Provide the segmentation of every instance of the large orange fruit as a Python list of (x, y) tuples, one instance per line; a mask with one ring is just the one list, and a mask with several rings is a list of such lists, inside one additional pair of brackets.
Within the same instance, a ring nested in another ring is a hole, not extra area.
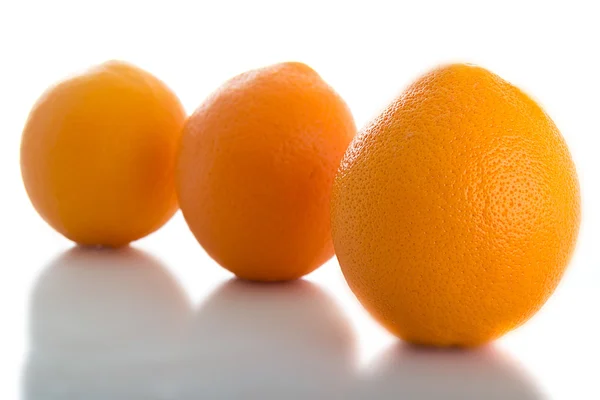
[(23, 132), (21, 147), (21, 171), (26, 190), (36, 210), (54, 229), (75, 242), (85, 245), (121, 246), (147, 235), (162, 226), (177, 210), (174, 176), (176, 150), (186, 115), (178, 99), (165, 84), (150, 74), (136, 67), (120, 62), (112, 61), (98, 66), (58, 84), (47, 91), (33, 107)]
[(239, 277), (252, 280), (273, 281), (296, 279), (314, 270), (333, 255), (330, 228), (329, 203), (332, 183), (340, 161), (355, 132), (355, 124), (346, 103), (312, 69), (302, 63), (283, 63), (243, 73), (226, 82), (204, 102), (188, 120), (184, 129), (178, 160), (177, 187), (181, 210), (193, 234), (211, 257)]
[(531, 98), (499, 77), (480, 67), (458, 64), (438, 68), (419, 79), (358, 135), (347, 150), (335, 181), (332, 197), (332, 229), (334, 245), (344, 276), (359, 300), (374, 317), (397, 336), (414, 343), (443, 346), (472, 346), (494, 339), (525, 322), (542, 306), (558, 284), (574, 248), (580, 220), (580, 199), (576, 171), (565, 143), (554, 123)]

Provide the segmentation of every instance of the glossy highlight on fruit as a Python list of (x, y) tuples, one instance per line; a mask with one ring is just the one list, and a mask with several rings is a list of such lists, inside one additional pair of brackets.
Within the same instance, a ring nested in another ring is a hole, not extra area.
[(347, 282), (359, 300), (378, 321), (399, 337), (414, 343), (439, 346), (475, 346), (499, 337), (528, 320), (545, 302), (557, 286), (573, 252), (580, 222), (580, 193), (575, 168), (564, 140), (554, 123), (538, 104), (520, 90), (489, 71), (473, 65), (456, 64), (439, 67), (418, 79), (379, 116), (359, 134), (347, 150), (334, 184), (331, 207), (333, 240), (337, 256)]
[(312, 271), (332, 257), (329, 205), (332, 182), (341, 159), (356, 130), (353, 118), (344, 101), (318, 74), (304, 63), (288, 62), (246, 72), (226, 82), (199, 107), (186, 123), (178, 157), (177, 189), (181, 210), (193, 234), (208, 254), (222, 266), (241, 278), (262, 281), (279, 281), (296, 279)]
[(23, 132), (21, 147), (21, 169), (23, 181), (32, 204), (45, 221), (64, 236), (82, 245), (122, 246), (158, 230), (178, 209), (174, 181), (174, 170), (177, 145), (186, 116), (184, 109), (175, 95), (165, 84), (150, 74), (132, 65), (118, 61), (111, 61), (97, 66), (57, 84), (44, 93), (32, 109)]

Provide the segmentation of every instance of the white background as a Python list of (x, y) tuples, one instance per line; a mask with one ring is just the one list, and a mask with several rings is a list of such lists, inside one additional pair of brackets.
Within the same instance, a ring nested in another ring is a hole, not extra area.
[[(0, 6), (0, 250), (0, 397), (4, 399), (95, 399), (180, 398), (177, 387), (198, 398), (223, 398), (240, 387), (250, 399), (252, 382), (263, 387), (261, 398), (288, 398), (313, 386), (323, 390), (312, 398), (325, 397), (326, 391), (344, 387), (356, 398), (432, 398), (600, 399), (598, 379), (600, 348), (600, 181), (600, 107), (599, 14), (595, 2), (460, 1), (314, 2), (137, 1), (1, 1)], [(308, 63), (346, 99), (360, 128), (416, 76), (439, 63), (461, 61), (480, 64), (527, 91), (545, 107), (563, 133), (578, 168), (583, 198), (583, 218), (577, 250), (562, 284), (544, 308), (530, 322), (483, 350), (472, 352), (416, 352), (401, 346), (369, 318), (346, 287), (334, 259), (306, 279), (318, 286), (297, 283), (286, 290), (249, 287), (230, 282), (226, 288), (216, 289), (231, 276), (210, 260), (190, 234), (179, 213), (162, 230), (134, 244), (144, 254), (63, 254), (73, 245), (47, 227), (31, 207), (22, 186), (19, 169), (19, 137), (30, 107), (48, 85), (88, 66), (113, 58), (128, 60), (157, 75), (178, 94), (189, 113), (225, 79), (249, 69), (292, 59)], [(174, 274), (183, 292), (162, 275)], [(76, 265), (96, 263), (106, 268), (82, 269)], [(41, 349), (39, 357), (27, 352), (30, 346)], [(162, 266), (148, 259), (151, 255), (160, 258)], [(181, 350), (177, 344), (194, 344)]]

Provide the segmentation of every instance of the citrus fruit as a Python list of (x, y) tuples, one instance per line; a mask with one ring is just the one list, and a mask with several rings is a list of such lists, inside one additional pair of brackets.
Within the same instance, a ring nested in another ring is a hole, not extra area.
[(226, 82), (207, 99), (186, 122), (178, 156), (177, 177), (177, 192), (182, 212), (193, 234), (209, 255), (225, 268), (245, 280), (276, 281), (296, 279), (314, 270), (333, 255), (330, 230), (329, 204), (332, 184), (339, 162), (355, 132), (354, 120), (346, 104), (311, 68), (301, 63), (290, 62), (273, 65), (241, 74)]
[(112, 61), (97, 66), (52, 87), (34, 105), (24, 129), (21, 145), (21, 171), (26, 190), (35, 208), (47, 223), (66, 237), (82, 245), (121, 246), (145, 236), (161, 227), (177, 210), (174, 180), (174, 170), (177, 145), (186, 115), (178, 99), (165, 84), (147, 72), (123, 62)]
[(580, 197), (575, 168), (564, 140), (549, 116), (526, 94), (487, 70), (472, 65), (454, 64), (435, 69), (416, 81), (356, 137), (346, 152), (334, 184), (332, 199), (332, 230), (334, 246), (345, 278), (358, 299), (372, 315), (394, 334), (410, 342), (441, 346), (474, 346), (496, 338), (526, 321), (541, 307), (559, 283), (575, 245), (580, 219)]

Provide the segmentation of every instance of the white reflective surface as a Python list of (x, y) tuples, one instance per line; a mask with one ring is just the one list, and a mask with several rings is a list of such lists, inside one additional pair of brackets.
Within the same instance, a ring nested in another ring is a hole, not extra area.
[[(592, 399), (592, 392), (576, 383), (596, 361), (598, 346), (590, 341), (593, 332), (568, 332), (573, 319), (565, 319), (559, 304), (577, 310), (581, 305), (565, 283), (561, 296), (573, 301), (554, 301), (553, 310), (546, 308), (525, 327), (494, 344), (470, 351), (429, 349), (411, 346), (396, 340), (382, 330), (366, 315), (347, 290), (334, 261), (305, 280), (280, 284), (256, 284), (229, 278), (226, 273), (211, 282), (196, 306), (168, 266), (147, 252), (134, 247), (120, 250), (85, 249), (74, 247), (64, 252), (42, 268), (30, 291), (26, 351), (22, 361), (20, 395), (24, 400), (84, 399), (196, 399), (283, 399), (503, 399), (528, 400), (565, 397), (551, 396), (552, 383), (544, 380), (546, 376), (559, 375), (558, 389)], [(575, 353), (570, 359), (559, 356), (566, 351)], [(208, 271), (221, 272), (217, 265), (210, 265)], [(336, 294), (332, 295), (324, 286), (331, 286)], [(537, 367), (538, 376), (526, 364)], [(589, 322), (588, 328), (597, 329), (597, 324)]]

